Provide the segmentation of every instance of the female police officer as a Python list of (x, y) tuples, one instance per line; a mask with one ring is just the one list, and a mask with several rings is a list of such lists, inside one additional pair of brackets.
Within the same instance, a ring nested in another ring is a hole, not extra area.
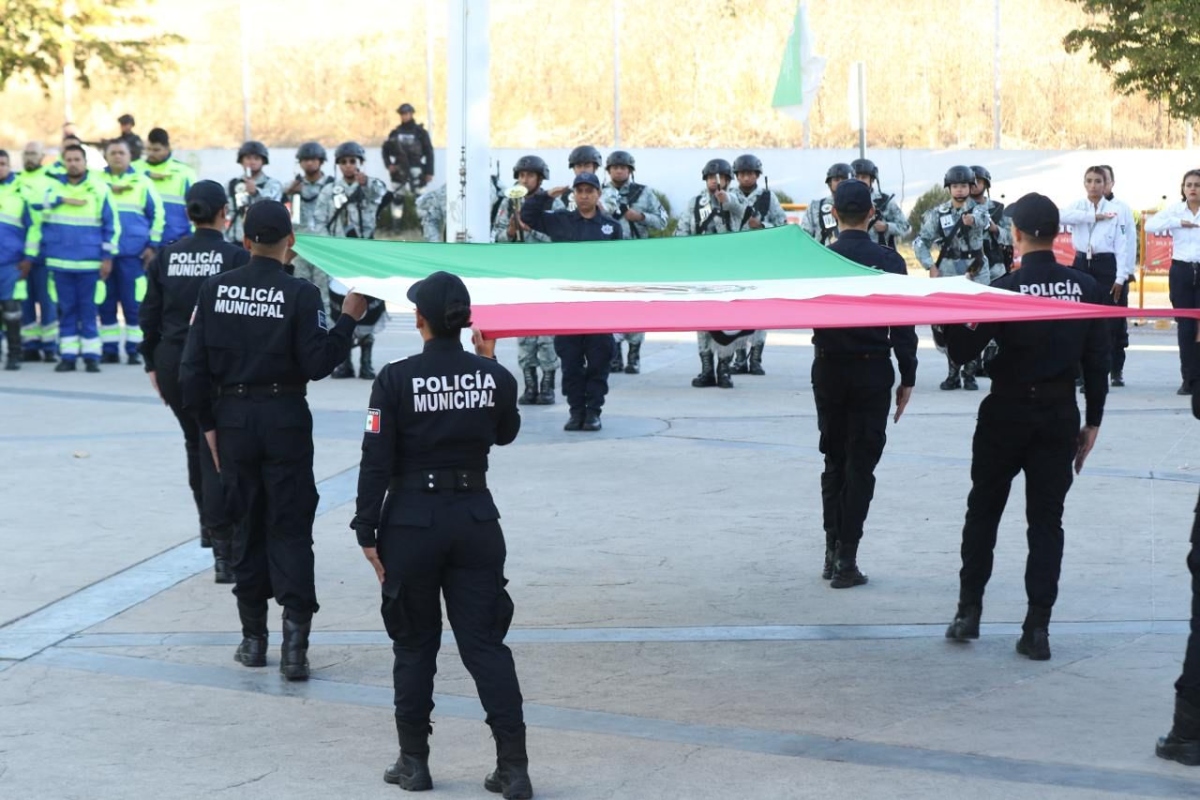
[(363, 441), (356, 515), (351, 525), (382, 586), (382, 616), (394, 649), (395, 716), (400, 746), (400, 758), (385, 771), (384, 780), (414, 792), (433, 788), (427, 762), (434, 673), (442, 633), (441, 594), (464, 664), (473, 677), (497, 745), (497, 769), (485, 779), (485, 788), (509, 798), (532, 798), (527, 766), (522, 700), (511, 652), (503, 643), (514, 610), (502, 576), (506, 552), (497, 509), (486, 486), (487, 455), (491, 446), (512, 443), (520, 428), (516, 379), (494, 360), (494, 343), (475, 334), (476, 356), (462, 351), (460, 332), (470, 325), (470, 297), (461, 279), (440, 271), (413, 285), (406, 296), (416, 305), (416, 325), (425, 343), (421, 354), (386, 365), (373, 385)]

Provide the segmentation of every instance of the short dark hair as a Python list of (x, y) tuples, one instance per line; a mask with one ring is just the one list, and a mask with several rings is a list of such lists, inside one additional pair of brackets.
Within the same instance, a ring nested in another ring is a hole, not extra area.
[(838, 211), (838, 219), (841, 220), (843, 226), (850, 228), (856, 227), (863, 224), (871, 214), (871, 211)]
[(1057, 234), (1053, 234), (1045, 236), (1034, 236), (1021, 231), (1022, 235), (1032, 246), (1039, 248), (1047, 248), (1052, 247), (1055, 241)]
[(147, 136), (148, 143), (170, 147), (169, 133), (164, 129), (156, 127), (150, 130)]
[(70, 144), (62, 147), (62, 155), (64, 156), (69, 152), (77, 151), (82, 155), (86, 162), (86, 152), (82, 145), (78, 144)]
[(1096, 174), (1100, 176), (1107, 181), (1108, 175), (1104, 166), (1100, 165), (1089, 166), (1085, 171), (1084, 175), (1085, 179), (1088, 174)]
[(1186, 201), (1186, 195), (1183, 190), (1188, 178), (1193, 177), (1200, 178), (1200, 169), (1193, 169), (1186, 171), (1181, 180), (1181, 199)]
[(9, 153), (6, 150), (0, 149), (0, 158), (9, 159), (10, 159)]
[(125, 140), (118, 138), (105, 140), (103, 144), (104, 152), (107, 153), (109, 149), (115, 145), (125, 146), (127, 150), (130, 150), (128, 144)]

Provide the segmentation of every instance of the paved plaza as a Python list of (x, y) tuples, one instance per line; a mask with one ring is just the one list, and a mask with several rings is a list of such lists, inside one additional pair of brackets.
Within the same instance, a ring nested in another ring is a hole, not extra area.
[[(535, 795), (545, 798), (1079, 798), (1200, 796), (1200, 770), (1156, 759), (1153, 742), (1169, 728), (1189, 604), (1185, 557), (1200, 476), (1200, 427), (1181, 396), (1173, 330), (1135, 329), (1123, 389), (1113, 390), (1097, 446), (1067, 499), (1065, 570), (1051, 631), (1052, 661), (1034, 663), (1013, 652), (1024, 611), (1024, 484), (1018, 478), (1002, 529), (979, 642), (957, 645), (942, 637), (956, 604), (959, 539), (968, 491), (971, 435), (982, 393), (938, 391), (946, 367), (925, 328), (916, 391), (904, 419), (892, 426), (859, 559), (870, 585), (837, 592), (821, 579), (820, 459), (809, 374), (813, 352), (806, 332), (771, 333), (763, 377), (737, 376), (735, 390), (690, 388), (698, 364), (694, 335), (653, 334), (645, 345), (642, 376), (614, 376), (601, 434), (564, 433), (565, 406), (522, 407), (523, 432), (512, 446), (493, 451), (489, 481), (503, 516), (516, 617), (510, 637), (525, 697)], [(319, 613), (314, 619), (310, 682), (289, 685), (278, 675), (279, 609), (272, 608), (270, 667), (251, 671), (231, 660), (240, 632), (230, 588), (212, 584), (210, 552), (199, 549), (180, 433), (138, 367), (106, 366), (102, 374), (55, 374), (43, 364), (0, 375), (0, 456), (4, 464), (0, 532), (0, 798), (11, 800), (174, 798), (350, 799), (398, 796), (380, 777), (397, 752), (391, 709), (391, 649), (379, 619), (379, 587), (350, 530), (368, 382), (325, 380), (311, 387), (321, 499), (315, 530)], [(436, 798), (480, 798), (495, 749), (448, 629), (440, 656), (431, 762)], [(397, 314), (376, 350), (378, 359), (399, 358), (420, 348), (409, 316)], [(499, 358), (516, 373), (516, 344), (504, 341)]]

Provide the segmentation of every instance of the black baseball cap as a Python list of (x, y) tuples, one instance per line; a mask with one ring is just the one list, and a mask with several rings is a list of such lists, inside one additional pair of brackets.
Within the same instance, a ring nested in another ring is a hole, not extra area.
[(871, 191), (866, 183), (856, 179), (848, 179), (840, 182), (834, 194), (834, 208), (840, 213), (857, 214), (869, 212), (873, 207)]
[(189, 208), (196, 204), (202, 204), (206, 209), (205, 213), (198, 213), (197, 216), (201, 218), (208, 218), (214, 215), (222, 207), (226, 205), (228, 199), (225, 189), (220, 183), (210, 180), (200, 180), (190, 187), (185, 196), (185, 203)]
[(600, 190), (601, 184), (597, 176), (591, 172), (581, 172), (575, 176), (572, 185), (573, 188), (582, 184), (588, 185)]
[(401, 114), (406, 113), (416, 113), (414, 108), (410, 103), (405, 102), (397, 108), (397, 113)]
[(134, 125), (135, 121), (133, 116), (129, 114), (124, 114), (117, 119), (119, 124), (123, 124)]
[(1037, 238), (1041, 238), (1056, 235), (1060, 225), (1060, 217), (1058, 207), (1049, 197), (1036, 193), (1029, 193), (1007, 206), (1005, 216), (1011, 218), (1015, 227), (1022, 232)]
[(413, 303), (424, 318), (433, 321), (444, 320), (447, 308), (452, 304), (460, 304), (470, 308), (470, 295), (463, 281), (456, 275), (443, 271), (438, 271), (413, 284), (406, 293), (407, 299)]
[(253, 242), (263, 244), (274, 244), (282, 240), (292, 233), (291, 215), (283, 203), (273, 200), (267, 200), (252, 204), (246, 214), (244, 225), (244, 237)]

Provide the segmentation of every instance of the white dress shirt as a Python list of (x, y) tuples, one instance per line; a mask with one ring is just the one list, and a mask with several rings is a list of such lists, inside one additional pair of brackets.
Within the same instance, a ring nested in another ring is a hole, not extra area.
[(1146, 233), (1169, 234), (1173, 238), (1172, 256), (1174, 260), (1195, 263), (1200, 262), (1200, 228), (1183, 228), (1182, 223), (1186, 220), (1200, 226), (1200, 209), (1194, 214), (1183, 200), (1168, 206), (1151, 217), (1145, 224)]
[[(1071, 227), (1073, 245), (1076, 251), (1087, 256), (1099, 254), (1112, 254), (1116, 260), (1116, 284), (1124, 284), (1133, 272), (1136, 255), (1136, 240), (1132, 223), (1132, 214), (1124, 203), (1103, 198), (1095, 205), (1085, 198), (1060, 211), (1060, 223)], [(1097, 221), (1096, 214), (1113, 213), (1115, 217)]]

